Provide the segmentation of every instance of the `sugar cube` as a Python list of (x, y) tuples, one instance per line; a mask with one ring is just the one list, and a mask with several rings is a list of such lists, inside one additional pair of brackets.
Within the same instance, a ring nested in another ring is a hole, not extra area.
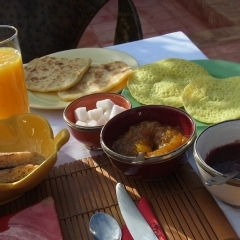
[(75, 108), (74, 114), (76, 123), (78, 120), (81, 121), (85, 122), (88, 118), (88, 114), (86, 110), (86, 107), (80, 107), (76, 109)]
[(110, 118), (110, 116), (112, 108), (110, 108), (106, 110), (103, 115), (104, 115), (104, 116), (108, 121)]
[(98, 108), (102, 108), (104, 113), (107, 109), (111, 109), (114, 104), (110, 99), (105, 99), (103, 100), (97, 101), (96, 106)]
[(87, 126), (98, 126), (98, 122), (94, 119), (90, 119), (92, 120), (87, 121)]
[(106, 124), (108, 120), (103, 116), (97, 120), (99, 126), (105, 125)]
[(111, 111), (110, 115), (110, 119), (120, 113), (126, 110), (126, 109), (120, 106), (114, 104)]
[(97, 108), (99, 109), (93, 109), (88, 111), (89, 118), (92, 119), (96, 120), (103, 116), (103, 109), (101, 108)]
[(83, 126), (87, 126), (87, 123), (84, 121), (80, 121), (79, 119), (76, 123), (76, 125)]

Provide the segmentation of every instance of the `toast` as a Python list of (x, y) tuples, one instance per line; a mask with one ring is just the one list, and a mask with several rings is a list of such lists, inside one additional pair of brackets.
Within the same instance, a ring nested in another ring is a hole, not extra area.
[(5, 169), (0, 170), (0, 183), (12, 183), (20, 180), (26, 176), (31, 172), (38, 167), (38, 165), (28, 164), (24, 165), (21, 165), (13, 168)]
[(43, 155), (36, 152), (31, 152), (28, 151), (24, 152), (14, 152), (0, 153), (0, 169), (16, 167), (20, 165), (24, 165), (28, 164), (39, 165), (45, 160), (45, 157)]

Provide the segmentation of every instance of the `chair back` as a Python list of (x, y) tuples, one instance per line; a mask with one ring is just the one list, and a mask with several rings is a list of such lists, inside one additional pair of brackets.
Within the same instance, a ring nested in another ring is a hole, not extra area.
[(58, 1), (54, 0), (25, 0), (21, 1), (17, 0), (6, 0), (1, 1), (0, 16), (0, 21), (2, 25), (13, 25), (19, 30), (19, 40), (24, 64), (35, 58), (44, 56), (52, 53), (75, 48), (77, 47), (79, 40), (92, 19), (97, 13), (109, 0), (61, 0)]
[(134, 4), (132, 0), (118, 0), (118, 13), (117, 22), (116, 26), (114, 43), (115, 45), (138, 40), (143, 39), (143, 37), (141, 25), (139, 18), (138, 13)]
[[(97, 13), (109, 0), (58, 0), (60, 1), (52, 0), (5, 0), (1, 1), (0, 16), (0, 23), (3, 25), (13, 25), (19, 30), (19, 40), (22, 54), (23, 62), (27, 63), (35, 58), (41, 57), (53, 53), (65, 50), (76, 48), (83, 33), (91, 21)], [(132, 0), (118, 0), (118, 14), (117, 21), (114, 44), (117, 44), (142, 39), (142, 31), (141, 26), (137, 12)]]

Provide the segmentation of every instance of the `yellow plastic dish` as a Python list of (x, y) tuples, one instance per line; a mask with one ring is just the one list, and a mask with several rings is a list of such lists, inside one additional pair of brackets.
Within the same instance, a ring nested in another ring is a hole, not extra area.
[(58, 151), (69, 139), (70, 135), (68, 129), (63, 129), (54, 137), (52, 129), (48, 121), (39, 115), (28, 113), (29, 114), (15, 115), (5, 120), (0, 120), (0, 152), (6, 152), (33, 151), (43, 154), (45, 157), (45, 161), (23, 179), (13, 183), (0, 183), (0, 206), (17, 198), (40, 183), (54, 166), (57, 160)]

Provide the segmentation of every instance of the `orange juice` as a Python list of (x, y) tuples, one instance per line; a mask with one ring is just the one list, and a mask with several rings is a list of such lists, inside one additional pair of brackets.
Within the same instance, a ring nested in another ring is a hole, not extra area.
[(0, 48), (0, 119), (7, 118), (14, 114), (20, 114), (29, 112), (29, 108), (27, 91), (26, 87), (23, 67), (21, 55), (19, 51), (15, 49), (11, 48), (7, 48), (3, 47), (4, 48)]

